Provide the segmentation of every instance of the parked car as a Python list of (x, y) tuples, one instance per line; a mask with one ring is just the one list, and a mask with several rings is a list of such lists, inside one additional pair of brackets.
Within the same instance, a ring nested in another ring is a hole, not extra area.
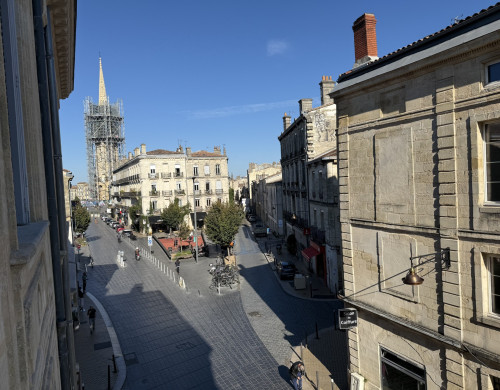
[(253, 214), (249, 214), (247, 218), (249, 222), (255, 222), (257, 221), (257, 217)]
[(134, 234), (132, 230), (128, 229), (124, 229), (122, 232), (123, 235), (131, 239), (132, 240), (136, 240), (136, 236)]
[(259, 222), (255, 224), (254, 231), (254, 236), (257, 237), (266, 237), (267, 235), (267, 228), (260, 222)]
[(284, 261), (282, 261), (278, 263), (277, 267), (277, 271), (279, 276), (281, 280), (288, 279), (294, 279), (295, 274), (296, 272), (296, 268), (294, 264), (290, 262)]

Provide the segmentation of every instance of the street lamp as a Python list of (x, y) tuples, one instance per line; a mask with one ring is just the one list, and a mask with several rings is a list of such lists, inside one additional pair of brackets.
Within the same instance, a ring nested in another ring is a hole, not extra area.
[(194, 231), (195, 251), (195, 261), (197, 264), (198, 260), (198, 244), (197, 229), (196, 212), (195, 183), (195, 177), (193, 177), (193, 200), (194, 220)]
[(449, 269), (451, 265), (450, 256), (450, 248), (445, 248), (439, 252), (417, 256), (410, 257), (411, 267), (408, 273), (402, 280), (404, 284), (409, 285), (420, 285), (423, 283), (424, 279), (419, 276), (415, 271), (413, 267), (413, 259), (418, 259), (426, 257), (430, 257), (439, 258), (444, 264), (445, 269)]

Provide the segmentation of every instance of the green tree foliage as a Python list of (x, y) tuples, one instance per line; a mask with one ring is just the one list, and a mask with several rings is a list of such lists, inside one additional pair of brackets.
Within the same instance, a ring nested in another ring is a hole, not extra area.
[(161, 215), (161, 219), (163, 220), (163, 225), (165, 225), (166, 229), (170, 228), (174, 230), (178, 229), (183, 222), (184, 221), (184, 217), (190, 213), (190, 208), (189, 204), (182, 206), (179, 205), (179, 199), (175, 198), (174, 202), (173, 202), (166, 208), (164, 210)]
[(191, 232), (189, 226), (185, 223), (184, 222), (180, 224), (178, 231), (178, 235), (181, 239), (181, 243), (188, 238)]
[(208, 237), (214, 242), (226, 248), (233, 240), (244, 217), (242, 206), (233, 202), (223, 203), (220, 200), (212, 205), (205, 218), (205, 230)]
[(73, 217), (75, 224), (75, 231), (79, 233), (82, 233), (86, 231), (90, 223), (91, 218), (90, 214), (86, 208), (82, 207), (79, 201), (74, 203), (75, 204), (73, 208)]
[(142, 209), (141, 205), (142, 203), (140, 197), (138, 203), (130, 207), (128, 211), (129, 213), (129, 219), (131, 223), (136, 231), (139, 231), (140, 227), (140, 217), (142, 213)]
[(229, 188), (229, 200), (230, 202), (234, 202), (235, 198), (235, 193), (233, 188)]

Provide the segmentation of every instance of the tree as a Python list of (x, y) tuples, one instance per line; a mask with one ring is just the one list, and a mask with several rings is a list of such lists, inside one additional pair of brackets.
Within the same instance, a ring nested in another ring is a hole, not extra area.
[(233, 188), (229, 188), (229, 200), (230, 202), (234, 202), (235, 198), (235, 193)]
[(142, 209), (141, 205), (142, 203), (140, 197), (138, 203), (130, 207), (128, 211), (129, 212), (129, 216), (131, 223), (134, 227), (136, 231), (139, 231), (140, 227), (140, 217), (142, 213)]
[(183, 249), (183, 245), (182, 244), (189, 236), (191, 232), (190, 228), (189, 227), (186, 223), (182, 222), (179, 227), (178, 230), (178, 234), (180, 239), (181, 245), (181, 249)]
[(214, 203), (207, 213), (204, 223), (207, 236), (214, 242), (222, 247), (227, 247), (233, 240), (244, 217), (242, 206), (233, 202), (223, 203), (220, 201)]
[(75, 223), (75, 228), (76, 232), (81, 233), (85, 232), (87, 229), (90, 223), (91, 218), (90, 214), (86, 208), (82, 207), (78, 199), (78, 202), (75, 202), (75, 206), (73, 208), (73, 216)]
[(166, 208), (164, 210), (161, 215), (161, 219), (163, 220), (163, 224), (167, 229), (171, 228), (172, 229), (178, 229), (184, 220), (184, 217), (190, 213), (190, 208), (189, 203), (184, 206), (179, 206), (179, 199), (175, 198), (174, 202), (173, 202)]

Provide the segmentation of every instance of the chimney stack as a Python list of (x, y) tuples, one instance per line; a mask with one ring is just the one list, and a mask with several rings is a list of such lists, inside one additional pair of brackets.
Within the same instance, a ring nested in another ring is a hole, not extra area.
[(134, 150), (134, 157), (138, 156), (139, 154), (139, 150), (140, 150), (137, 146)]
[(376, 20), (374, 14), (369, 14), (365, 13), (354, 22), (352, 27), (354, 34), (355, 56), (355, 62), (354, 67), (356, 67), (372, 60), (378, 59), (376, 33)]
[(128, 152), (128, 160), (132, 159), (132, 153), (130, 152)]
[(186, 154), (189, 158), (191, 155), (191, 147), (186, 147)]
[(146, 146), (145, 144), (141, 144), (141, 154), (145, 154), (144, 155), (146, 154)]
[(283, 118), (283, 131), (286, 131), (289, 126), (290, 126), (291, 122), (291, 118), (285, 111)]
[(299, 105), (300, 113), (301, 115), (308, 111), (310, 111), (312, 108), (312, 103), (313, 99), (307, 98), (309, 99), (303, 99), (299, 100)]
[(328, 103), (333, 103), (333, 100), (329, 95), (333, 90), (335, 86), (335, 82), (333, 81), (331, 76), (324, 76), (323, 75), (322, 80), (319, 84), (320, 85), (321, 101), (321, 105), (330, 104)]

